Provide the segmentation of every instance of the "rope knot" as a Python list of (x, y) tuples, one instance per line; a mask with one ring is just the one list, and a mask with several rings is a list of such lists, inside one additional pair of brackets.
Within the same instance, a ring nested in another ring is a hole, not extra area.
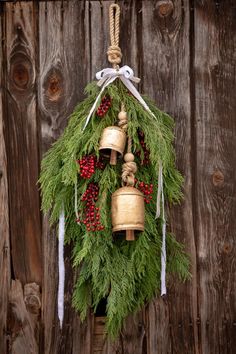
[(122, 54), (119, 45), (119, 29), (120, 13), (120, 9), (119, 5), (113, 3), (110, 7), (109, 11), (110, 29), (110, 36), (111, 44), (109, 48), (107, 53), (108, 57), (108, 61), (112, 64), (113, 64), (113, 67), (121, 63)]
[(108, 60), (111, 64), (116, 65), (120, 64), (121, 62), (122, 55), (120, 47), (115, 45), (110, 45), (107, 52), (108, 58)]
[(130, 186), (134, 186), (135, 182), (135, 174), (137, 171), (137, 166), (135, 162), (134, 161), (134, 155), (131, 153), (127, 153), (124, 157), (125, 162), (122, 166), (122, 185)]

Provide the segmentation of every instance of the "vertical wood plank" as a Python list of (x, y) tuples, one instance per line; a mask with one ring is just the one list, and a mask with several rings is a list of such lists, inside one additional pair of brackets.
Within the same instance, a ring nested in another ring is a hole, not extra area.
[[(4, 69), (3, 62), (3, 48), (1, 44), (0, 47), (0, 120), (0, 285), (0, 353), (7, 353), (7, 309), (8, 295), (10, 287), (10, 280), (11, 274), (10, 263), (9, 220), (8, 197), (7, 163), (5, 141), (3, 125), (4, 103), (4, 96), (3, 87), (4, 83), (3, 74)], [(2, 24), (4, 11), (4, 7), (0, 3), (0, 38), (3, 39), (2, 32)]]
[(175, 145), (177, 156), (177, 166), (185, 177), (184, 192), (185, 198), (183, 204), (171, 210), (171, 230), (175, 233), (177, 240), (184, 243), (191, 257), (193, 281), (181, 285), (176, 279), (168, 284), (168, 290), (167, 301), (159, 297), (150, 305), (147, 312), (148, 330), (148, 353), (198, 353), (198, 338), (196, 322), (197, 314), (196, 259), (196, 249), (194, 235), (193, 206), (192, 196), (191, 141), (192, 134), (191, 129), (190, 90), (190, 63), (189, 58), (191, 54), (189, 45), (190, 39), (190, 15), (189, 2), (176, 0), (172, 4), (168, 11), (163, 6), (163, 2), (157, 1), (143, 1), (142, 11), (139, 21), (141, 27), (138, 36), (138, 49), (140, 61), (140, 75), (142, 79), (142, 91), (155, 99), (158, 106), (173, 116), (176, 124), (175, 132), (176, 136)]
[(95, 79), (95, 74), (103, 68), (110, 66), (107, 59), (107, 49), (110, 44), (109, 29), (109, 7), (114, 1), (108, 1), (104, 2), (98, 1), (90, 1), (90, 31), (91, 43), (90, 41), (91, 57), (90, 61), (91, 65), (91, 79)]
[(41, 230), (39, 196), (37, 184), (39, 168), (38, 145), (35, 89), (36, 81), (37, 53), (37, 31), (35, 5), (31, 2), (19, 2), (15, 3), (7, 3), (5, 15), (5, 32), (6, 88), (7, 95), (6, 100), (6, 117), (5, 121), (6, 133), (6, 145), (8, 164), (9, 195), (10, 209), (11, 235), (11, 249), (13, 270), (15, 278), (19, 279), (24, 283), (35, 281), (36, 283), (41, 284), (42, 267), (41, 266)]
[(236, 249), (235, 245), (236, 211), (236, 176), (235, 172), (236, 158), (235, 150), (236, 142), (236, 122), (235, 118), (236, 106), (235, 94), (236, 84), (236, 23), (235, 19), (236, 13), (235, 2), (228, 0), (222, 2), (212, 1), (196, 1), (194, 21), (195, 39), (195, 105), (196, 149), (196, 183), (197, 221), (196, 226), (199, 269), (199, 308), (201, 324), (201, 353), (234, 353), (236, 345), (236, 328), (235, 324), (236, 312), (236, 303), (235, 299), (236, 287), (235, 269)]
[[(67, 122), (68, 117), (76, 105), (83, 97), (83, 92), (90, 76), (89, 55), (89, 2), (79, 1), (56, 1), (52, 2), (39, 2), (39, 43), (40, 53), (39, 66), (40, 76), (38, 92), (39, 109), (41, 118), (42, 152), (43, 154), (61, 134)], [(73, 288), (73, 271), (71, 265), (71, 247), (65, 247), (66, 280), (65, 287), (65, 314), (63, 328), (60, 332), (57, 314), (57, 287), (58, 277), (57, 254), (57, 236), (55, 230), (49, 230), (48, 219), (44, 217), (43, 228), (44, 278), (43, 287), (43, 306), (44, 340), (42, 349), (45, 354), (72, 353), (90, 353), (92, 342), (91, 317), (82, 325), (79, 318), (72, 308), (71, 299)]]
[[(10, 352), (19, 354), (27, 352), (38, 353), (40, 305), (40, 291), (42, 271), (41, 260), (41, 224), (39, 198), (37, 183), (39, 167), (38, 146), (38, 124), (36, 112), (36, 99), (35, 90), (37, 75), (37, 23), (36, 19), (37, 7), (34, 3), (21, 3), (7, 3), (5, 7), (3, 33), (4, 37), (4, 106), (4, 120), (9, 190), (9, 207), (12, 278), (18, 279), (11, 282), (11, 287), (8, 294), (8, 305), (5, 309), (7, 317), (9, 344), (8, 348)], [(35, 300), (37, 305), (31, 304)]]

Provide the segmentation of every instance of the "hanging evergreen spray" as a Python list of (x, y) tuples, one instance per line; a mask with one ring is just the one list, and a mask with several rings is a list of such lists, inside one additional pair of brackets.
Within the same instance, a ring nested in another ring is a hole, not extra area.
[(189, 262), (182, 245), (177, 242), (171, 233), (166, 232), (165, 200), (172, 202), (179, 202), (182, 196), (181, 191), (182, 177), (175, 167), (175, 158), (173, 148), (173, 121), (171, 117), (158, 109), (150, 99), (141, 96), (133, 84), (140, 81), (129, 66), (119, 67), (122, 55), (119, 46), (119, 25), (120, 7), (114, 3), (110, 8), (110, 27), (111, 45), (108, 50), (108, 60), (114, 67), (105, 69), (95, 74), (99, 82), (89, 84), (86, 89), (88, 97), (76, 107), (63, 134), (47, 153), (43, 159), (40, 180), (42, 196), (42, 208), (45, 213), (50, 211), (51, 224), (59, 222), (59, 270), (58, 313), (61, 325), (63, 320), (64, 302), (64, 275), (63, 242), (73, 242), (73, 266), (79, 268), (79, 274), (74, 287), (73, 306), (79, 311), (81, 319), (85, 319), (89, 306), (95, 310), (102, 299), (107, 297), (107, 332), (113, 339), (117, 336), (126, 317), (140, 308), (149, 301), (161, 290), (161, 295), (166, 294), (166, 273), (176, 273), (184, 280), (189, 277)]

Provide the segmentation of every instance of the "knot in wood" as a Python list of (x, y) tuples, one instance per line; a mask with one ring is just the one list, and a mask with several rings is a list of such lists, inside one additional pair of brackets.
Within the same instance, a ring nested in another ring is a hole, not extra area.
[(41, 307), (41, 301), (40, 290), (39, 285), (38, 285), (35, 283), (29, 283), (31, 284), (26, 284), (24, 287), (24, 301), (26, 305), (27, 310), (31, 313), (36, 314), (38, 314)]
[(228, 254), (232, 251), (232, 247), (233, 248), (231, 244), (227, 243), (226, 242), (223, 246), (223, 253)]
[(30, 75), (28, 65), (23, 64), (25, 63), (21, 63), (17, 62), (19, 63), (13, 63), (12, 68), (12, 78), (15, 85), (18, 89), (25, 89), (28, 87), (29, 79)]
[(158, 16), (159, 15), (161, 17), (167, 17), (171, 15), (174, 9), (174, 6), (172, 1), (168, 0), (162, 0), (157, 3)]
[(212, 176), (212, 181), (214, 186), (219, 187), (223, 185), (224, 181), (224, 177), (223, 173), (219, 170), (218, 170), (214, 172)]
[(120, 64), (121, 62), (122, 55), (120, 47), (119, 47), (115, 45), (111, 45), (113, 46), (109, 46), (107, 53), (108, 56), (108, 60), (111, 64), (116, 65)]
[(53, 101), (54, 101), (58, 100), (61, 95), (61, 88), (60, 81), (61, 81), (59, 77), (58, 76), (54, 74), (49, 79), (48, 85), (48, 89), (47, 92), (50, 100)]

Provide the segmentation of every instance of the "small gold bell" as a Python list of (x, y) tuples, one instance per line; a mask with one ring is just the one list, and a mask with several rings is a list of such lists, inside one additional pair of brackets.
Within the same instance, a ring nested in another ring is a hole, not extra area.
[(124, 130), (119, 127), (115, 126), (109, 126), (111, 127), (106, 127), (103, 131), (100, 141), (99, 145), (99, 149), (105, 157), (110, 157), (110, 164), (115, 165), (116, 165), (117, 155), (117, 151), (122, 157), (125, 148), (126, 142), (126, 135), (124, 131)]
[(130, 186), (126, 186), (119, 189), (113, 193), (112, 198), (112, 218), (113, 232), (124, 231), (126, 232), (126, 240), (130, 241), (135, 239), (134, 231), (144, 231), (144, 212), (145, 214), (144, 205), (144, 198), (142, 193), (137, 189)]

